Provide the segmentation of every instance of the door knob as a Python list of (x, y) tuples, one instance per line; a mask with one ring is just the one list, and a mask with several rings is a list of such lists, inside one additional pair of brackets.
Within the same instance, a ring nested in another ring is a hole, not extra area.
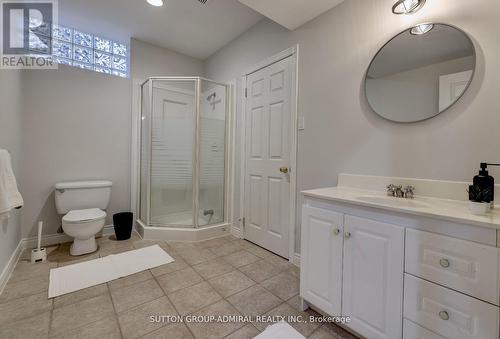
[(340, 233), (340, 229), (339, 228), (335, 228), (333, 231), (334, 235), (339, 235)]
[(450, 263), (448, 259), (441, 259), (440, 261), (440, 265), (444, 268), (446, 268), (450, 267)]
[(351, 233), (349, 232), (345, 232), (345, 238), (347, 239), (351, 238)]
[(289, 168), (287, 167), (281, 167), (280, 170), (281, 173), (286, 174), (289, 172)]

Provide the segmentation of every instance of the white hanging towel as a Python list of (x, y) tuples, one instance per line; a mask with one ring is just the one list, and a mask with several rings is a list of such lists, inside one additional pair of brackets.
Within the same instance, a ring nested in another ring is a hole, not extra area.
[(12, 209), (19, 208), (23, 206), (23, 199), (17, 187), (17, 183), (12, 168), (10, 155), (8, 151), (0, 148), (0, 221), (9, 217), (9, 214)]

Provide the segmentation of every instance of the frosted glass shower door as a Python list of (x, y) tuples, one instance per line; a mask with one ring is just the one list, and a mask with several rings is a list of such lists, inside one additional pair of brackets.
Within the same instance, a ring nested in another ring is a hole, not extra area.
[(194, 227), (193, 212), (194, 199), (193, 192), (193, 172), (195, 152), (196, 110), (196, 84), (195, 80), (183, 81), (171, 81), (153, 80), (152, 128), (151, 149), (151, 207), (150, 212), (152, 225), (172, 225), (190, 227)]
[(201, 80), (199, 136), (200, 140), (199, 147), (199, 160), (200, 164), (199, 175), (199, 203), (198, 224), (200, 227), (222, 223), (225, 219), (224, 212), (225, 204), (226, 134), (227, 99), (226, 86), (221, 85), (204, 79)]

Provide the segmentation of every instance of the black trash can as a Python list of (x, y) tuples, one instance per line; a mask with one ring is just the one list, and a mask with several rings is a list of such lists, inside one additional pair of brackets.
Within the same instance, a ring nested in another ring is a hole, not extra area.
[(118, 213), (113, 215), (113, 220), (116, 239), (120, 241), (130, 239), (133, 223), (133, 213), (129, 212)]

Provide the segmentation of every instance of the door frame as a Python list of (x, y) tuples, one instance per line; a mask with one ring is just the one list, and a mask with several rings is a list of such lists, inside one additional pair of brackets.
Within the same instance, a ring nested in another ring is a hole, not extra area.
[[(246, 92), (247, 76), (291, 56), (292, 68), (291, 120), (291, 124), (290, 167), (290, 189), (289, 212), (289, 261), (297, 265), (299, 260), (295, 251), (296, 225), (297, 184), (297, 161), (298, 117), (298, 75), (299, 45), (297, 44), (254, 65), (246, 69), (241, 76), (241, 108), (240, 123), (238, 129), (240, 136), (240, 152), (241, 156), (240, 161), (240, 211), (241, 221), (245, 216), (245, 196), (246, 150), (246, 105), (247, 103)], [(246, 236), (245, 224), (241, 222), (241, 233), (244, 239)]]

